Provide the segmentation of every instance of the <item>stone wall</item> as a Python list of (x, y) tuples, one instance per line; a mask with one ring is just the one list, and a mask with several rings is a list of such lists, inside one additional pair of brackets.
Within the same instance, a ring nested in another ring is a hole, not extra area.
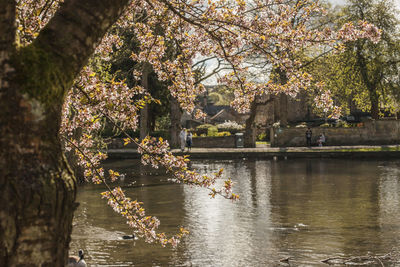
[(287, 118), (288, 122), (294, 122), (308, 120), (315, 116), (314, 114), (310, 113), (309, 112), (309, 106), (307, 103), (307, 95), (305, 91), (302, 91), (294, 98), (288, 96), (287, 114)]
[[(317, 139), (320, 133), (324, 133), (326, 137), (326, 145), (383, 145), (400, 144), (400, 120), (378, 120), (374, 121), (365, 122), (362, 127), (342, 128), (337, 128), (333, 127), (325, 128), (316, 127), (311, 129), (313, 134), (312, 137), (312, 144), (317, 146)], [(308, 128), (286, 128), (272, 129), (270, 134), (271, 140), (271, 147), (280, 147), (305, 146), (306, 144), (305, 132)]]
[(236, 136), (232, 135), (231, 136), (217, 137), (194, 137), (193, 139), (193, 143), (192, 147), (211, 148), (234, 148), (235, 146), (235, 137)]
[[(193, 142), (192, 147), (207, 148), (232, 148), (236, 147), (235, 140), (235, 135), (230, 135), (232, 136), (214, 137), (193, 137)], [(132, 143), (128, 144), (129, 145), (124, 146), (124, 142), (122, 138), (116, 138), (111, 140), (111, 142), (108, 146), (109, 149), (123, 149), (121, 148), (137, 149), (137, 148), (136, 144)]]

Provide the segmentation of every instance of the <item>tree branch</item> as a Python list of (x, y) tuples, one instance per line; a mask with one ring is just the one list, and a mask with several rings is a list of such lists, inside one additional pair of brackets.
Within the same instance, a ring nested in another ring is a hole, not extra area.
[(52, 62), (54, 66), (58, 68), (68, 75), (71, 83), (83, 66), (87, 63), (88, 59), (109, 28), (112, 26), (122, 13), (125, 6), (128, 4), (129, 0), (116, 0), (112, 1), (104, 0), (66, 0), (54, 16), (40, 33), (38, 37), (34, 42), (33, 45), (47, 52), (55, 62)]
[[(15, 26), (15, 20), (16, 4), (14, 0), (2, 0), (0, 2), (0, 54), (5, 51), (10, 51), (14, 44), (15, 40), (16, 27)], [(2, 56), (0, 55), (0, 63), (1, 65)]]

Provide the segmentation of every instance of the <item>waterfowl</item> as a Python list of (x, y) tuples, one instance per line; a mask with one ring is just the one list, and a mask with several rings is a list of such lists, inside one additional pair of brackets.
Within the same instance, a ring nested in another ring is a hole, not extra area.
[(79, 250), (78, 255), (79, 255), (78, 257), (74, 256), (70, 256), (68, 259), (68, 263), (67, 267), (87, 267), (87, 265), (85, 261), (84, 260), (84, 254), (83, 250)]
[(131, 235), (126, 235), (122, 236), (122, 239), (135, 239), (135, 235), (133, 234)]

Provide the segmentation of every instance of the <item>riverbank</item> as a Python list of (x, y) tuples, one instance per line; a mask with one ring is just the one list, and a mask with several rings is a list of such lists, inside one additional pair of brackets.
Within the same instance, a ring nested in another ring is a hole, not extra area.
[[(190, 159), (226, 159), (249, 158), (267, 158), (275, 159), (304, 158), (381, 158), (400, 158), (400, 145), (365, 146), (337, 146), (315, 147), (271, 147), (264, 145), (262, 145), (255, 148), (194, 148), (189, 152), (185, 151), (183, 154), (179, 149), (173, 149), (172, 152), (175, 155), (190, 155)], [(136, 149), (109, 149), (108, 151), (109, 159), (131, 159), (140, 158), (140, 155)]]

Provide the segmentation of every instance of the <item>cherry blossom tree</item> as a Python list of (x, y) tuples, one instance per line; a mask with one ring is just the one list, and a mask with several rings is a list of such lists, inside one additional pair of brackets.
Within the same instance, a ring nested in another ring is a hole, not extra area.
[[(293, 27), (292, 19), (308, 21), (312, 13), (324, 12), (317, 1), (300, 0), (293, 4), (280, 0), (251, 1), (157, 0), (64, 0), (6, 0), (0, 2), (0, 101), (2, 108), (0, 115), (0, 182), (2, 193), (0, 200), (0, 265), (64, 266), (68, 252), (73, 214), (75, 208), (76, 180), (64, 155), (65, 150), (75, 153), (79, 164), (85, 167), (84, 175), (88, 181), (105, 184), (108, 189), (102, 195), (113, 209), (124, 217), (135, 233), (149, 242), (176, 245), (187, 232), (181, 227), (173, 237), (156, 231), (160, 222), (154, 217), (146, 215), (141, 202), (127, 197), (121, 188), (111, 188), (108, 183), (118, 178), (120, 174), (110, 169), (107, 174), (99, 164), (107, 157), (103, 150), (107, 144), (97, 135), (104, 119), (126, 134), (125, 143), (136, 142), (142, 155), (142, 163), (156, 167), (163, 166), (171, 176), (171, 181), (206, 188), (212, 198), (218, 195), (234, 200), (239, 197), (232, 192), (232, 181), (226, 180), (216, 187), (223, 171), (210, 175), (201, 175), (187, 167), (188, 157), (173, 156), (166, 140), (147, 137), (140, 141), (130, 137), (125, 130), (138, 128), (138, 113), (148, 103), (159, 102), (146, 92), (140, 83), (141, 69), (133, 71), (138, 83), (129, 87), (125, 81), (103, 73), (97, 69), (98, 61), (107, 61), (121, 44), (116, 29), (133, 28), (140, 50), (132, 51), (131, 58), (140, 65), (149, 64), (160, 81), (168, 81), (170, 93), (186, 111), (193, 112), (195, 96), (205, 89), (195, 78), (194, 62), (199, 56), (219, 58), (232, 70), (221, 77), (220, 82), (236, 90), (232, 105), (240, 111), (247, 111), (255, 97), (266, 92), (281, 92), (292, 95), (311, 84), (311, 77), (301, 69), (301, 63), (291, 56), (306, 47), (314, 44), (340, 46), (341, 42), (366, 37), (376, 41), (381, 33), (367, 22), (349, 23), (336, 32), (328, 28), (321, 30), (304, 27)], [(283, 70), (287, 78), (286, 84), (253, 80), (248, 77), (249, 62), (257, 63), (260, 58)], [(168, 55), (169, 44), (174, 44), (175, 56)], [(200, 111), (195, 116), (202, 116)]]

